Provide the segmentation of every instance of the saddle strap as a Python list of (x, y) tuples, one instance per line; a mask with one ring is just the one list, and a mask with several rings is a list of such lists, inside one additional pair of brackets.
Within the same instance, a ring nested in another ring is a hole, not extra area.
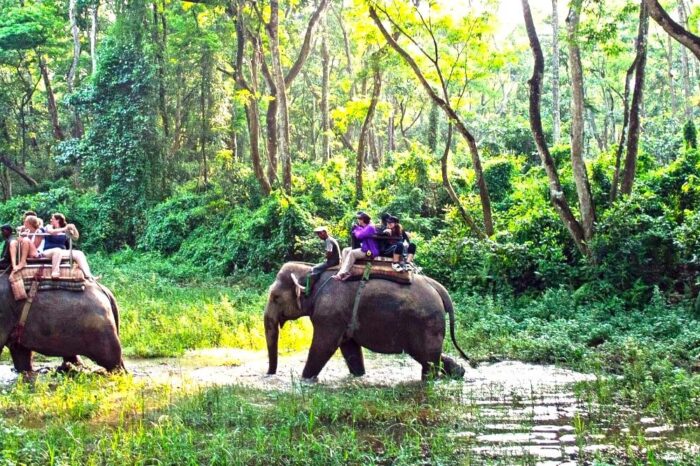
[(30, 290), (27, 299), (24, 304), (21, 313), (19, 321), (12, 333), (11, 339), (17, 344), (20, 344), (23, 337), (25, 325), (28, 317), (28, 314), (34, 299), (38, 291), (39, 282), (40, 278), (43, 274), (43, 266), (41, 266), (35, 275), (34, 279), (30, 287)]
[(351, 321), (348, 328), (346, 335), (349, 340), (353, 336), (355, 331), (359, 328), (358, 317), (358, 312), (360, 300), (361, 295), (368, 280), (371, 272), (372, 263), (368, 261), (365, 265), (365, 268), (357, 291), (355, 297), (352, 313)]

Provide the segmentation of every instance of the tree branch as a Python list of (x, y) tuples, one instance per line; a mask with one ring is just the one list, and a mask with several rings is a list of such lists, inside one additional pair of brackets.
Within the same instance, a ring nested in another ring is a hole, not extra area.
[(26, 173), (23, 169), (14, 164), (7, 156), (0, 155), (0, 162), (23, 179), (26, 183), (33, 187), (37, 186), (39, 183), (28, 175)]
[(643, 0), (649, 11), (649, 15), (672, 37), (677, 41), (689, 49), (700, 61), (700, 37), (690, 32), (674, 21), (663, 8), (657, 0)]

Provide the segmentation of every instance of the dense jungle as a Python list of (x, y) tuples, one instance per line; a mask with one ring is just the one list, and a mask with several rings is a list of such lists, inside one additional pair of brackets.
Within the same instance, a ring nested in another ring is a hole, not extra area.
[[(84, 251), (98, 280), (112, 290), (120, 307), (119, 332), (127, 373), (104, 374), (90, 361), (65, 373), (54, 370), (61, 360), (36, 354), (37, 374), (16, 374), (7, 348), (0, 353), (0, 465), (119, 464), (394, 464), (700, 464), (700, 153), (697, 130), (700, 114), (700, 0), (691, 0), (0, 0), (0, 223), (21, 226), (25, 210), (34, 210), (46, 223), (54, 212), (63, 213), (81, 232), (73, 247)], [(325, 251), (313, 229), (322, 225), (346, 248), (357, 212), (396, 215), (416, 246), (416, 265), (448, 290), (454, 304), (456, 340), (471, 360), (462, 360), (448, 337), (443, 350), (467, 369), (463, 380), (421, 380), (420, 366), (408, 357), (366, 353), (367, 376), (352, 378), (337, 354), (313, 384), (300, 379), (314, 329), (308, 317), (289, 322), (280, 329), (278, 375), (268, 375), (263, 311), (278, 270), (288, 261), (320, 263)]]

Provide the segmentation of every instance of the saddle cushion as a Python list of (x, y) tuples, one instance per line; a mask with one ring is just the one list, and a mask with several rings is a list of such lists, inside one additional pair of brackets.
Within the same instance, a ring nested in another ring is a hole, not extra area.
[(52, 280), (51, 273), (51, 268), (50, 264), (30, 264), (14, 274), (19, 274), (23, 279), (26, 285), (38, 277), (40, 281), (66, 281), (83, 283), (85, 279), (83, 272), (74, 261), (72, 268), (68, 262), (67, 262), (61, 264), (59, 268), (60, 274), (60, 278), (57, 280)]
[[(374, 259), (370, 261), (362, 260), (357, 260), (350, 270), (350, 277), (346, 280), (351, 281), (360, 280), (364, 273), (366, 263), (371, 261), (372, 265), (369, 277), (369, 279), (383, 279), (395, 282), (401, 284), (411, 284), (413, 279), (413, 272), (409, 271), (405, 272), (397, 272), (392, 269), (392, 261), (388, 258), (379, 258), (383, 260)], [(338, 270), (339, 266), (328, 269), (331, 270)]]

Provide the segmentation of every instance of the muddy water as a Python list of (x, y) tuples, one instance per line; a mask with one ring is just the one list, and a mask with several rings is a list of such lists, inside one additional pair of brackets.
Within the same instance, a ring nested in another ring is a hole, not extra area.
[[(619, 447), (625, 444), (624, 434), (629, 434), (629, 427), (620, 426), (620, 410), (586, 406), (577, 399), (572, 391), (574, 382), (595, 379), (592, 375), (579, 373), (551, 366), (534, 365), (513, 361), (505, 361), (469, 369), (463, 382), (439, 382), (438, 389), (459, 390), (465, 406), (464, 414), (455, 413), (462, 425), (468, 425), (471, 429), (452, 433), (455, 449), (468, 450), (477, 463), (485, 462), (503, 464), (521, 463), (546, 465), (587, 464), (595, 457), (618, 458), (620, 464), (628, 462), (630, 453), (645, 458), (645, 452)], [(267, 376), (267, 358), (265, 353), (231, 349), (211, 349), (190, 352), (181, 358), (169, 358), (127, 361), (126, 365), (134, 377), (175, 386), (244, 385), (265, 390), (292, 390), (299, 382), (306, 355), (302, 353), (280, 356), (277, 375)], [(367, 374), (360, 378), (351, 377), (341, 357), (334, 357), (320, 374), (318, 383), (327, 386), (392, 386), (408, 383), (420, 383), (420, 366), (409, 357), (367, 354), (365, 363)], [(652, 418), (638, 418), (633, 435), (647, 445), (664, 445), (658, 449), (660, 458), (673, 462), (680, 459), (680, 454), (700, 454), (697, 446), (672, 441), (674, 429)], [(11, 383), (16, 377), (7, 364), (0, 364), (0, 384)], [(592, 408), (596, 414), (594, 421), (591, 417)]]

